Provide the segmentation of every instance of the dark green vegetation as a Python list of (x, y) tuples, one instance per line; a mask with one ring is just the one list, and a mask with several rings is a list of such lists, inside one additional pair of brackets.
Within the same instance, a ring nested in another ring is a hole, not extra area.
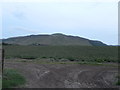
[(25, 84), (25, 82), (26, 82), (24, 77), (16, 70), (12, 69), (5, 69), (4, 71), (2, 83), (2, 87), (5, 88), (9, 88), (14, 87)]
[(120, 85), (120, 80), (118, 80), (116, 84), (116, 85)]
[(117, 62), (118, 60), (118, 47), (112, 46), (28, 46), (12, 45), (7, 45), (2, 47), (5, 49), (5, 58), (12, 58), (29, 59), (49, 59), (51, 61), (78, 61), (87, 62), (85, 61), (90, 62)]
[(120, 85), (120, 76), (119, 74), (116, 78), (118, 79), (116, 83), (116, 85)]
[(6, 44), (11, 44), (26, 45), (37, 45), (41, 46), (52, 45), (64, 45), (62, 46), (67, 45), (73, 45), (88, 46), (105, 46), (107, 45), (99, 41), (95, 41), (91, 40), (76, 36), (66, 35), (58, 33), (57, 34), (47, 35), (33, 35), (20, 37), (16, 37), (5, 39), (3, 39), (3, 43)]

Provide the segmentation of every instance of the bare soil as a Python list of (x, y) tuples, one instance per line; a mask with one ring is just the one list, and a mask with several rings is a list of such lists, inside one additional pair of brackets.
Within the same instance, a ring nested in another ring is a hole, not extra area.
[(27, 83), (23, 86), (20, 87), (29, 88), (105, 88), (118, 87), (115, 84), (117, 80), (116, 75), (117, 77), (118, 72), (118, 68), (117, 67), (109, 66), (90, 65), (76, 64), (40, 64), (29, 62), (6, 62), (5, 64), (5, 68), (13, 68), (19, 70), (26, 79), (27, 81)]

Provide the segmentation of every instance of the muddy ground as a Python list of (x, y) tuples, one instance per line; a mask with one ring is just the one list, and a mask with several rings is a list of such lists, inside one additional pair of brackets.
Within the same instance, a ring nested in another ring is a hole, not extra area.
[(116, 75), (117, 77), (118, 72), (118, 68), (114, 66), (106, 65), (93, 65), (75, 64), (41, 64), (29, 62), (5, 62), (5, 68), (14, 68), (20, 71), (22, 75), (26, 78), (27, 82), (24, 86), (20, 86), (20, 87), (29, 88), (105, 88), (118, 87), (115, 84), (117, 80)]

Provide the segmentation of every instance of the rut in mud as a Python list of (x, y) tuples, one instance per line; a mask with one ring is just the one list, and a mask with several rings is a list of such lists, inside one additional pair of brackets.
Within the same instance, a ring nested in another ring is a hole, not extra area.
[(37, 64), (33, 63), (15, 62), (7, 62), (5, 65), (6, 68), (14, 68), (19, 70), (25, 77), (27, 81), (27, 83), (22, 87), (29, 88), (95, 88), (95, 87), (99, 88), (104, 88), (115, 87), (116, 77), (118, 72), (117, 67), (105, 66), (89, 65), (73, 64), (69, 65), (65, 64)]

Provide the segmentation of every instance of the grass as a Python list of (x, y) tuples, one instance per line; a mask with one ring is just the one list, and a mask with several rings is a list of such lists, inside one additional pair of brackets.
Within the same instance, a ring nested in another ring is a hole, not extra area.
[(118, 80), (116, 84), (117, 85), (119, 85), (120, 87), (120, 80)]
[(116, 83), (116, 85), (120, 86), (120, 75), (116, 76), (117, 80), (118, 79)]
[(70, 61), (84, 61), (91, 62), (89, 61), (94, 62), (118, 62), (118, 47), (114, 46), (28, 46), (12, 45), (7, 45), (2, 47), (5, 49), (5, 58), (13, 58), (30, 59), (49, 59), (49, 58), (53, 61), (61, 61), (63, 59)]
[(3, 75), (3, 79), (2, 84), (3, 82), (2, 87), (5, 88), (10, 88), (15, 87), (20, 85), (24, 85), (26, 81), (25, 82), (25, 78), (16, 70), (12, 69), (5, 69)]

